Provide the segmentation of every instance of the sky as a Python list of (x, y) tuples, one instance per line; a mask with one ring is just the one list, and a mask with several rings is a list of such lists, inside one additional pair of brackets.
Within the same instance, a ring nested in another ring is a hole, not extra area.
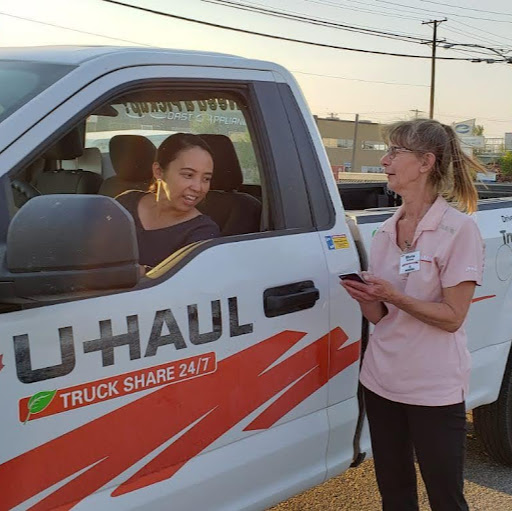
[[(419, 116), (427, 117), (429, 112), (432, 53), (433, 26), (422, 22), (447, 19), (438, 25), (434, 117), (446, 124), (475, 118), (477, 124), (483, 125), (485, 137), (503, 137), (505, 132), (512, 132), (512, 63), (480, 63), (441, 59), (446, 57), (463, 59), (512, 57), (512, 3), (508, 0), (371, 0), (121, 0), (125, 3), (188, 18), (282, 37), (363, 50), (359, 52), (320, 47), (256, 36), (157, 15), (97, 0), (1, 0), (0, 5), (0, 46), (83, 45), (144, 45), (220, 52), (277, 62), (291, 71), (299, 83), (313, 113), (322, 117), (335, 116), (341, 119), (354, 119), (357, 113), (361, 119), (377, 122), (387, 122)], [(426, 57), (420, 58), (373, 54), (368, 52), (396, 53)], [(305, 22), (283, 18), (283, 14), (303, 17)], [(345, 29), (326, 27), (325, 22), (343, 25)], [(390, 38), (395, 34), (412, 38), (407, 41)], [(359, 32), (369, 30), (382, 32), (377, 36)], [(241, 5), (258, 10), (257, 12), (239, 9)], [(262, 14), (263, 9), (274, 11), (272, 16)]]

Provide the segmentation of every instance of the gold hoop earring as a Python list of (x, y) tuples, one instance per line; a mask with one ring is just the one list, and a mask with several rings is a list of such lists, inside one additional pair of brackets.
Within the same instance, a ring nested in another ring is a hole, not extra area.
[(156, 201), (157, 202), (159, 202), (160, 198), (161, 189), (162, 183), (162, 181), (159, 177), (157, 180)]
[(162, 190), (162, 181), (159, 177), (156, 181), (156, 201), (159, 202), (160, 200), (160, 193)]

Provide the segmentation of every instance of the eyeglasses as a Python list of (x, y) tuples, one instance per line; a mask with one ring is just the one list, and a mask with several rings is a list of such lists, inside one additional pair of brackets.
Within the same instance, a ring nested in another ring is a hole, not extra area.
[(390, 146), (389, 147), (387, 151), (386, 150), (385, 156), (389, 156), (390, 159), (394, 159), (399, 153), (405, 153), (403, 152), (410, 153), (424, 153), (424, 151), (418, 150), (411, 150), (403, 147), (397, 146), (392, 146), (394, 145)]

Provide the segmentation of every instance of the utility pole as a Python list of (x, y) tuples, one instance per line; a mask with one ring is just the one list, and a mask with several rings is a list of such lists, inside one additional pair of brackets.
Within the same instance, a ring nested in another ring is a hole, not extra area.
[(422, 22), (422, 24), (426, 25), (433, 24), (432, 54), (431, 65), (431, 75), (430, 98), (430, 102), (429, 117), (433, 119), (434, 113), (434, 108), (435, 86), (435, 76), (436, 58), (437, 36), (437, 26), (441, 23), (448, 20), (445, 18), (441, 20), (433, 20), (426, 22)]

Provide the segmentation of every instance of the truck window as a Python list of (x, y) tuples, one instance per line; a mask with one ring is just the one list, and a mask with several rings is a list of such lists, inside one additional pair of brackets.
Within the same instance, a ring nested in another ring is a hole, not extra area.
[[(53, 143), (37, 158), (11, 178), (15, 180), (14, 202), (18, 208), (34, 195), (39, 193), (44, 195), (61, 193), (98, 194), (114, 197), (129, 189), (148, 190), (152, 177), (153, 156), (144, 155), (148, 161), (133, 161), (138, 158), (137, 153), (131, 146), (144, 142), (155, 149), (169, 136), (179, 132), (200, 135), (214, 150), (217, 182), (232, 189), (218, 189), (224, 192), (239, 192), (238, 199), (247, 193), (261, 203), (263, 194), (260, 168), (249, 124), (249, 113), (242, 96), (225, 91), (213, 90), (206, 91), (164, 89), (133, 92), (113, 99), (97, 108), (59, 140)], [(119, 148), (121, 142), (122, 138), (122, 152), (133, 155), (132, 162), (139, 168), (123, 168), (119, 161), (113, 161), (111, 150), (113, 142)], [(230, 235), (260, 231), (259, 220), (248, 227), (226, 233)], [(226, 172), (241, 173), (234, 186), (219, 177)], [(218, 212), (217, 217), (226, 218), (226, 212)], [(33, 189), (27, 198), (27, 186)], [(225, 166), (235, 165), (234, 170)]]
[(41, 63), (0, 60), (0, 122), (6, 118), (45, 89), (68, 73), (74, 67), (63, 65)]
[(157, 147), (169, 136), (177, 132), (225, 135), (232, 142), (242, 170), (244, 185), (261, 185), (258, 166), (254, 149), (241, 102), (232, 96), (215, 92), (211, 97), (207, 94), (200, 99), (193, 99), (188, 93), (173, 93), (170, 101), (168, 92), (162, 90), (161, 94), (154, 92), (147, 96), (141, 95), (132, 98), (128, 96), (110, 104), (109, 115), (92, 115), (88, 117), (86, 125), (85, 148), (95, 147), (100, 150), (105, 167), (103, 174), (105, 179), (115, 174), (109, 155), (109, 147), (111, 139), (119, 135), (134, 135), (147, 138)]

